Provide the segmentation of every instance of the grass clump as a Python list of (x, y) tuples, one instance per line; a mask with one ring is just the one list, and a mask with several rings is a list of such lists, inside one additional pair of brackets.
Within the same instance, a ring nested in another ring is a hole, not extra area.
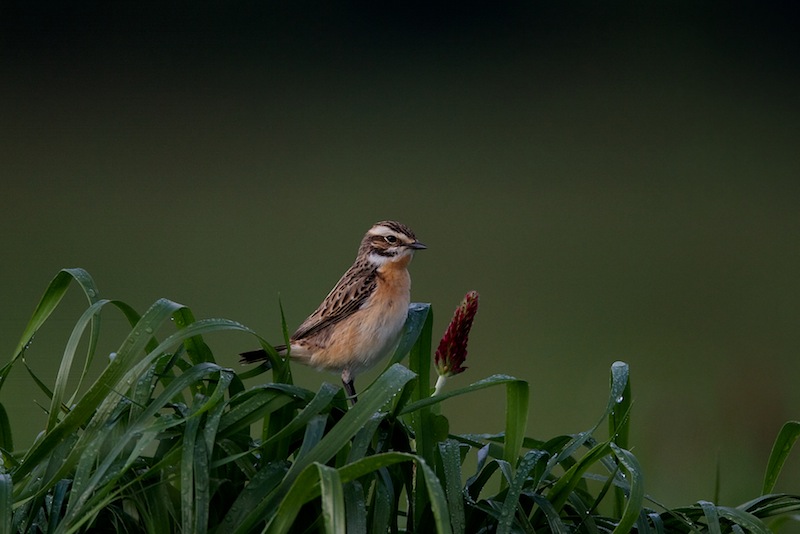
[[(762, 495), (735, 508), (704, 501), (674, 509), (662, 507), (646, 492), (643, 471), (628, 445), (631, 394), (628, 364), (616, 361), (611, 367), (609, 400), (596, 425), (582, 432), (541, 440), (527, 436), (528, 383), (502, 374), (431, 397), (432, 310), (428, 304), (412, 304), (401, 345), (383, 373), (364, 391), (351, 409), (340, 388), (324, 382), (316, 392), (293, 386), (290, 365), (248, 327), (226, 319), (196, 320), (187, 307), (162, 298), (141, 315), (121, 301), (102, 299), (91, 277), (81, 269), (64, 269), (54, 278), (33, 314), (9, 363), (0, 370), (0, 388), (14, 366), (26, 366), (25, 355), (35, 332), (44, 325), (74, 281), (90, 303), (72, 331), (53, 385), (31, 375), (50, 400), (46, 425), (32, 445), (15, 450), (7, 414), (0, 404), (0, 533), (143, 532), (239, 533), (478, 532), (764, 532), (795, 516), (800, 508), (798, 496), (771, 493), (790, 448), (800, 434), (800, 423), (790, 421), (780, 433), (768, 463)], [(502, 388), (506, 397), (505, 430), (499, 434), (452, 435), (439, 404), (484, 388)], [(217, 363), (204, 337), (229, 330), (256, 337), (271, 357), (268, 365), (238, 373)], [(88, 370), (97, 350), (101, 316), (110, 307), (120, 311), (131, 328), (100, 375), (92, 381)], [(270, 381), (246, 389), (243, 379), (271, 372)], [(467, 456), (478, 458), (475, 471), (463, 472)], [(608, 437), (598, 437), (598, 428), (606, 425)], [(68, 381), (71, 374), (78, 374), (77, 386)], [(397, 363), (408, 355), (408, 368)]]

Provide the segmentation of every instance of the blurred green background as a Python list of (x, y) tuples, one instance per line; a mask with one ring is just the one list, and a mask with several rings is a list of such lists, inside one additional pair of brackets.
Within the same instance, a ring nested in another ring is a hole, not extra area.
[[(436, 332), (441, 332), (465, 291), (478, 289), (482, 302), (471, 338), (469, 371), (448, 383), (455, 388), (494, 373), (508, 373), (531, 381), (530, 435), (541, 438), (586, 430), (605, 408), (609, 365), (618, 358), (631, 363), (634, 398), (632, 443), (645, 471), (647, 491), (670, 506), (712, 498), (719, 464), (722, 504), (735, 504), (757, 495), (772, 441), (784, 421), (800, 418), (800, 311), (800, 57), (793, 12), (777, 3), (667, 3), (633, 4), (481, 3), (464, 6), (411, 3), (175, 3), (151, 9), (140, 3), (29, 4), (8, 2), (2, 12), (0, 96), (0, 345), (8, 358), (48, 281), (64, 266), (88, 268), (105, 297), (122, 299), (143, 312), (156, 298), (166, 297), (190, 306), (198, 317), (225, 317), (243, 322), (270, 339), (280, 340), (278, 296), (293, 328), (316, 306), (352, 260), (363, 232), (377, 219), (403, 220), (429, 247), (412, 263), (413, 300), (434, 303)], [(25, 448), (41, 428), (46, 399), (20, 367), (0, 394), (11, 415), (17, 448)], [(53, 376), (72, 326), (85, 304), (75, 291), (27, 353), (30, 366), (44, 377)], [(502, 429), (502, 390), (492, 390), (445, 406), (456, 432), (487, 432)], [(208, 340), (222, 363), (237, 367), (236, 352), (253, 347), (253, 339), (231, 335)], [(103, 351), (114, 350), (125, 332), (122, 318), (109, 311), (104, 317)], [(777, 489), (797, 493), (800, 461), (793, 457)], [(336, 376), (297, 368), (296, 382), (311, 389)]]

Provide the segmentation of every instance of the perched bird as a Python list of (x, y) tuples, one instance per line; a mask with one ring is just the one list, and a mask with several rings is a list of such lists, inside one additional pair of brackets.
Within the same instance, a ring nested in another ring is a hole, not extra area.
[[(352, 402), (356, 401), (354, 377), (391, 353), (398, 343), (408, 312), (410, 301), (410, 277), (407, 267), (416, 250), (428, 248), (416, 239), (414, 231), (397, 221), (383, 221), (375, 224), (362, 239), (355, 261), (315, 311), (302, 323), (290, 338), (289, 357), (319, 369), (340, 372), (345, 390)], [(251, 363), (266, 360), (268, 354), (263, 349), (241, 353), (242, 363)], [(285, 345), (275, 347), (279, 354), (286, 355), (287, 349)]]

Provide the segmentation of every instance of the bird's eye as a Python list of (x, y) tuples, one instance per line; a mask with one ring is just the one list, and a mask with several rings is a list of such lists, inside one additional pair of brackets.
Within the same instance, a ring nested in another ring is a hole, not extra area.
[(396, 236), (392, 235), (388, 235), (384, 237), (384, 238), (386, 242), (392, 245), (396, 244), (398, 242), (398, 238)]

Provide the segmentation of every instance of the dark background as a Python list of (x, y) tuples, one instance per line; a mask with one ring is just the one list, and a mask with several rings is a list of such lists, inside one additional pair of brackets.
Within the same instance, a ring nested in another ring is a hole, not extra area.
[[(647, 492), (671, 506), (711, 498), (719, 465), (722, 503), (735, 505), (758, 494), (772, 440), (785, 420), (799, 418), (800, 264), (800, 67), (796, 16), (782, 3), (572, 3), (568, 9), (555, 2), (446, 4), (353, 2), (169, 3), (168, 7), (129, 2), (63, 3), (4, 2), (0, 11), (0, 302), (0, 347), (10, 355), (40, 295), (60, 267), (83, 266), (93, 274), (104, 296), (124, 300), (142, 311), (159, 296), (189, 305), (197, 316), (239, 319), (269, 338), (279, 339), (279, 294), (291, 328), (304, 319), (352, 261), (362, 234), (375, 221), (391, 217), (406, 222), (429, 247), (412, 263), (413, 299), (434, 303), (437, 336), (466, 290), (478, 289), (482, 301), (470, 344), (469, 371), (450, 382), (453, 388), (499, 372), (531, 381), (530, 435), (541, 438), (584, 430), (595, 422), (605, 406), (609, 366), (618, 358), (632, 364), (634, 402), (632, 443), (645, 471)], [(0, 394), (11, 414), (18, 449), (26, 447), (41, 428), (46, 400), (20, 367)], [(28, 364), (43, 377), (54, 376), (67, 337), (85, 303), (72, 293), (28, 353)], [(501, 430), (504, 394), (498, 389), (446, 404), (444, 410), (459, 433)], [(236, 366), (236, 353), (254, 345), (251, 338), (230, 335), (208, 339), (223, 364)], [(109, 310), (104, 319), (103, 351), (110, 352), (123, 340), (124, 320)], [(793, 457), (777, 489), (796, 493), (799, 462)], [(297, 369), (296, 382), (311, 389), (335, 376)]]

